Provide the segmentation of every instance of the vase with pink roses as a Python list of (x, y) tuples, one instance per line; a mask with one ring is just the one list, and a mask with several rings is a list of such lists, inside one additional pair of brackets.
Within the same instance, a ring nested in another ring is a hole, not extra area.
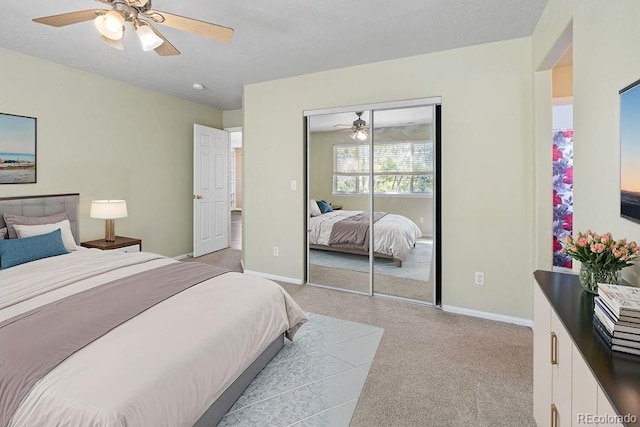
[(580, 283), (586, 291), (594, 294), (598, 294), (598, 283), (620, 284), (622, 274), (622, 269), (633, 264), (634, 260), (640, 256), (640, 248), (636, 242), (625, 239), (615, 240), (609, 232), (601, 235), (587, 229), (584, 233), (580, 232), (576, 237), (566, 236), (564, 240), (562, 252), (581, 262), (579, 277)]

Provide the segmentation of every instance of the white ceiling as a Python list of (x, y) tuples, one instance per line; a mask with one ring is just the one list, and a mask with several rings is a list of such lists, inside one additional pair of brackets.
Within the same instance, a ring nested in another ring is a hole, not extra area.
[[(421, 124), (428, 124), (433, 122), (433, 107), (429, 106), (419, 106), (421, 107), (401, 108), (375, 111), (375, 128)], [(309, 132), (329, 132), (344, 129), (350, 129), (357, 116), (354, 112), (335, 113), (318, 115), (311, 116), (309, 122)], [(370, 124), (370, 111), (363, 111), (361, 118), (368, 124)]]
[[(238, 1), (230, 0), (152, 0), (154, 9), (216, 23), (236, 29), (231, 44), (224, 44), (158, 25), (158, 29), (183, 55), (162, 58), (153, 52), (144, 52), (140, 49), (137, 38), (129, 28), (125, 31), (125, 51), (119, 51), (102, 44), (91, 21), (60, 28), (33, 23), (33, 18), (93, 8), (101, 8), (103, 4), (88, 0), (0, 0), (0, 47), (23, 53), (225, 110), (241, 108), (242, 85), (337, 68), (515, 38), (530, 36), (546, 4), (547, 0), (289, 0)], [(205, 85), (207, 90), (199, 92), (192, 90), (195, 82)]]

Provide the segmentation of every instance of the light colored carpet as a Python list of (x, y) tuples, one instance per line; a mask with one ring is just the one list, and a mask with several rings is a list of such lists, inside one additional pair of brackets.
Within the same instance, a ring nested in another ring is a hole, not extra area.
[(351, 423), (351, 427), (392, 426), (522, 426), (535, 426), (532, 413), (532, 331), (528, 328), (443, 312), (437, 309), (379, 298), (374, 298), (313, 287), (280, 283), (305, 310), (384, 328), (384, 333)]
[[(395, 277), (417, 280), (428, 281), (430, 277), (430, 270), (432, 258), (432, 241), (428, 240), (419, 240), (414, 248), (411, 249), (407, 258), (403, 263), (402, 267), (397, 267), (392, 259), (375, 258), (375, 273)], [(342, 253), (315, 249), (310, 249), (310, 264), (315, 265), (364, 272), (369, 272), (369, 256)]]
[(200, 262), (214, 265), (238, 272), (243, 272), (242, 265), (241, 266), (242, 251), (234, 249), (228, 248), (222, 250), (201, 256), (196, 258), (190, 257), (184, 259), (181, 261), (190, 262)]
[[(528, 328), (443, 312), (434, 308), (380, 298), (374, 298), (309, 286), (297, 285), (280, 283), (305, 310), (324, 315), (384, 328), (384, 333), (351, 422), (351, 427), (408, 427), (437, 426), (520, 427), (535, 426), (532, 413), (532, 331)], [(229, 264), (239, 264), (240, 255), (231, 253), (201, 257), (206, 262), (216, 259)]]

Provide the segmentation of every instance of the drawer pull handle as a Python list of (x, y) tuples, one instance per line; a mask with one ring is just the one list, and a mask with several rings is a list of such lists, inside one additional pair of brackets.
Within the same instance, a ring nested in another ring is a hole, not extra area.
[(559, 425), (559, 413), (557, 408), (555, 404), (551, 403), (551, 427), (558, 427)]
[(555, 332), (551, 332), (551, 364), (554, 365), (558, 364), (558, 341), (557, 336)]

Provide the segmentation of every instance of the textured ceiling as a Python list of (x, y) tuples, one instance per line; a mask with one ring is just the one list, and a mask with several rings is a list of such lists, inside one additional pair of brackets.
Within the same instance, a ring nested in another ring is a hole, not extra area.
[[(0, 47), (15, 51), (225, 110), (241, 108), (242, 85), (337, 68), (497, 41), (530, 36), (548, 0), (314, 0), (273, 0), (251, 1), (217, 0), (153, 0), (153, 8), (235, 28), (234, 40), (228, 45), (166, 27), (156, 26), (182, 54), (174, 57), (161, 57), (152, 52), (143, 52), (133, 31), (128, 26), (125, 32), (125, 51), (118, 51), (102, 43), (91, 21), (60, 28), (33, 23), (33, 18), (80, 10), (104, 7), (101, 3), (89, 0), (0, 0)], [(196, 92), (191, 86), (197, 82), (206, 86), (206, 91)]]

